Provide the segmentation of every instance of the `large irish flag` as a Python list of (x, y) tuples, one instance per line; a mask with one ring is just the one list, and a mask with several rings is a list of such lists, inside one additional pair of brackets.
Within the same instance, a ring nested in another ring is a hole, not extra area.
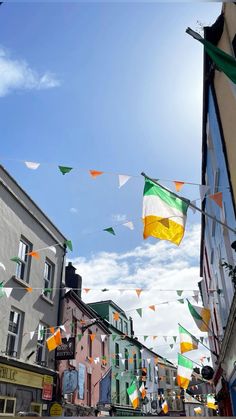
[(191, 314), (198, 328), (203, 332), (208, 332), (209, 330), (209, 324), (211, 315), (209, 309), (204, 307), (201, 307), (193, 305), (188, 301), (188, 307)]
[(194, 338), (195, 337), (184, 328), (180, 325), (179, 324), (180, 343), (180, 348), (181, 354), (183, 353), (197, 349), (198, 349), (198, 340)]
[(193, 362), (187, 358), (180, 354), (178, 354), (178, 361), (177, 378), (177, 382), (180, 387), (184, 389), (187, 389), (192, 376), (193, 368)]
[(143, 197), (143, 218), (144, 228), (143, 235), (144, 239), (150, 236), (161, 239), (170, 241), (178, 245), (180, 244), (184, 234), (188, 204), (189, 206), (188, 200), (180, 199), (171, 192), (164, 189), (145, 177), (145, 183)]
[(133, 408), (138, 408), (139, 404), (139, 400), (138, 391), (135, 383), (134, 382), (127, 388), (127, 392), (129, 396), (129, 398), (132, 404)]

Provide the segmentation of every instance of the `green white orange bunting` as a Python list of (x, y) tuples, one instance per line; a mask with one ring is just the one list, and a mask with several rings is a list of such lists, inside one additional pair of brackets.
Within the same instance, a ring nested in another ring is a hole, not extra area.
[(193, 362), (187, 358), (180, 354), (178, 354), (178, 359), (177, 378), (177, 382), (180, 387), (184, 389), (188, 388), (189, 382), (190, 382), (193, 370)]
[(188, 301), (188, 307), (191, 314), (196, 324), (200, 331), (205, 332), (209, 331), (210, 311), (210, 310), (206, 308), (193, 305)]
[(215, 404), (215, 399), (213, 395), (209, 394), (208, 396), (207, 394), (207, 407), (211, 409), (215, 410), (219, 407)]
[(111, 227), (103, 229), (103, 231), (107, 232), (113, 235), (115, 235), (115, 232), (113, 228)]
[(190, 334), (187, 330), (180, 325), (179, 324), (180, 343), (180, 348), (181, 354), (192, 350), (198, 349), (198, 342), (194, 337), (194, 336)]
[(71, 240), (68, 240), (64, 242), (64, 245), (68, 248), (69, 248), (70, 251), (73, 251), (73, 247), (72, 242)]
[(138, 391), (135, 383), (134, 382), (127, 388), (127, 392), (132, 405), (134, 409), (138, 408), (139, 404), (139, 402)]
[(144, 228), (143, 235), (144, 239), (150, 236), (160, 239), (169, 241), (179, 245), (182, 239), (184, 234), (187, 212), (189, 204), (189, 201), (178, 198), (172, 192), (168, 191), (145, 177), (145, 183), (143, 195), (143, 218)]
[(167, 401), (165, 399), (164, 402), (163, 401), (161, 408), (162, 406), (162, 412), (163, 410), (164, 414), (167, 414), (169, 410), (168, 407)]

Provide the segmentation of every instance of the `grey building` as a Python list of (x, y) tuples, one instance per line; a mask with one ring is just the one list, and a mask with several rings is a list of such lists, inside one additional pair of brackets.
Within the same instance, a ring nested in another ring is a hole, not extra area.
[[(59, 311), (60, 289), (63, 273), (66, 238), (60, 232), (40, 209), (1, 165), (0, 168), (0, 236), (1, 240), (0, 253), (0, 281), (2, 282), (0, 290), (0, 314), (1, 318), (0, 327), (0, 416), (12, 416), (21, 411), (36, 411), (43, 415), (49, 415), (49, 406), (55, 394), (56, 377), (54, 351), (49, 353), (46, 347), (46, 340), (50, 333), (49, 327), (60, 325)], [(36, 252), (32, 257), (27, 253)]]

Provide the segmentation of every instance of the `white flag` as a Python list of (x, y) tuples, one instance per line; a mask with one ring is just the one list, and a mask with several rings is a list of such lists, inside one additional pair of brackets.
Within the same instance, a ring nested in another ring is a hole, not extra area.
[(125, 359), (123, 359), (125, 358), (121, 359), (122, 364), (124, 365), (125, 363)]
[(65, 333), (66, 331), (66, 329), (64, 325), (61, 325), (59, 326), (61, 330), (62, 329)]
[(122, 225), (124, 226), (130, 229), (130, 230), (134, 230), (134, 226), (132, 221), (127, 221), (129, 222), (126, 222)]
[(34, 170), (38, 169), (38, 168), (40, 165), (40, 163), (32, 162), (25, 161), (25, 166), (26, 164), (27, 168)]
[(36, 332), (32, 331), (30, 333), (30, 339), (32, 340), (34, 336), (34, 333)]
[(2, 265), (4, 264), (0, 262), (0, 266), (5, 272), (6, 270), (6, 269), (4, 265)]
[(3, 289), (8, 299), (10, 297), (12, 290), (12, 288), (6, 287), (3, 288)]
[(209, 190), (209, 186), (205, 185), (199, 185), (199, 191), (202, 202), (203, 200), (204, 199), (206, 194)]
[(130, 178), (130, 176), (124, 175), (118, 175), (119, 179), (119, 188), (120, 188), (125, 185)]
[(106, 337), (106, 335), (101, 335), (101, 340), (103, 343)]

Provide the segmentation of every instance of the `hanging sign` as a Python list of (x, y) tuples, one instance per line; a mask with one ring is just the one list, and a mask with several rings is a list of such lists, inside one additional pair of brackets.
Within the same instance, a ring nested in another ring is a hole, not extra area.
[(62, 344), (57, 347), (56, 350), (55, 359), (57, 360), (74, 359), (75, 357), (75, 337), (70, 337), (67, 341), (67, 338), (62, 338)]

